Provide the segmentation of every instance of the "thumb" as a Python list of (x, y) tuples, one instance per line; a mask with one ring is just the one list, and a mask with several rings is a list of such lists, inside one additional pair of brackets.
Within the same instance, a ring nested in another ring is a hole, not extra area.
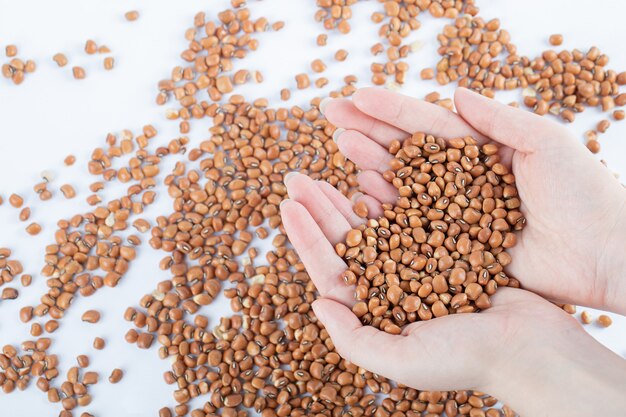
[(402, 377), (406, 372), (406, 360), (408, 352), (406, 344), (407, 338), (402, 335), (393, 335), (379, 330), (371, 326), (364, 326), (348, 307), (333, 300), (321, 298), (314, 302), (312, 306), (317, 317), (325, 326), (337, 351), (345, 360), (374, 373), (402, 382), (407, 379)]
[(569, 137), (569, 131), (555, 122), (527, 111), (509, 106), (464, 88), (459, 88), (455, 91), (454, 100), (457, 111), (462, 118), (477, 130), (494, 140), (523, 153), (531, 153), (543, 148), (558, 147), (566, 144), (570, 146), (576, 141)]
[(487, 326), (477, 314), (461, 314), (443, 317), (432, 320), (415, 322), (405, 327), (401, 335), (393, 335), (369, 326), (364, 326), (354, 314), (345, 306), (329, 299), (319, 299), (313, 303), (313, 310), (328, 332), (339, 354), (346, 360), (358, 366), (407, 386), (421, 390), (472, 389), (483, 386), (488, 375), (484, 372), (484, 359), (488, 357), (482, 344), (484, 331)]

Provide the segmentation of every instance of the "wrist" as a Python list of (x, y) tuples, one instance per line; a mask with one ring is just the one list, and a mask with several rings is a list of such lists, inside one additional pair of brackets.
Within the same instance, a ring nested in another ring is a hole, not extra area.
[[(552, 332), (545, 332), (543, 337), (539, 336), (523, 347), (524, 351), (515, 357), (511, 357), (508, 365), (503, 366), (501, 370), (502, 376), (498, 384), (486, 388), (487, 392), (491, 393), (518, 413), (525, 416), (554, 415), (565, 415), (572, 417), (596, 415), (609, 416), (621, 416), (626, 406), (626, 398), (623, 394), (626, 390), (626, 361), (599, 343), (581, 328), (556, 335)], [(586, 398), (602, 398), (601, 402), (590, 401)]]

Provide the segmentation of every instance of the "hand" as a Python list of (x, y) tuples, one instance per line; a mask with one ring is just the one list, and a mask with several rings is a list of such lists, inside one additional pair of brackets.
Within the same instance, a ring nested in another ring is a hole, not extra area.
[[(597, 342), (582, 329), (575, 319), (556, 306), (536, 295), (522, 289), (502, 288), (492, 297), (492, 307), (478, 314), (459, 314), (413, 323), (405, 327), (401, 335), (391, 335), (369, 326), (363, 326), (350, 309), (354, 302), (354, 286), (349, 287), (339, 278), (346, 268), (346, 263), (335, 253), (333, 245), (344, 240), (347, 232), (363, 220), (352, 213), (350, 201), (326, 182), (314, 181), (305, 175), (289, 173), (285, 181), (291, 198), (280, 205), (285, 229), (322, 297), (313, 303), (314, 313), (325, 326), (337, 350), (343, 358), (361, 367), (411, 387), (422, 390), (448, 390), (471, 389), (491, 393), (525, 416), (542, 415), (552, 409), (552, 415), (584, 416), (595, 415), (619, 415), (625, 407), (623, 393), (626, 388), (626, 362)], [(587, 398), (591, 395), (603, 398), (602, 405), (592, 401), (572, 402), (571, 397)], [(538, 397), (542, 401), (527, 401)]]
[[(280, 208), (286, 230), (322, 297), (312, 305), (316, 314), (325, 325), (339, 353), (354, 364), (419, 389), (477, 389), (495, 394), (526, 415), (540, 414), (551, 408), (561, 415), (590, 415), (597, 411), (597, 403), (584, 406), (568, 401), (577, 387), (581, 396), (588, 395), (588, 380), (601, 394), (615, 399), (616, 415), (626, 406), (620, 396), (625, 384), (623, 375), (626, 371), (624, 361), (592, 339), (570, 316), (541, 298), (524, 290), (503, 288), (492, 298), (493, 308), (479, 314), (453, 315), (426, 322), (417, 322), (407, 326), (398, 337), (362, 325), (350, 310), (354, 299), (354, 287), (347, 286), (338, 278), (347, 266), (335, 253), (333, 245), (344, 240), (348, 230), (362, 222), (352, 211), (352, 203), (328, 183), (314, 181), (304, 175), (291, 174), (285, 179), (291, 200), (284, 201)], [(366, 202), (372, 216), (381, 215), (380, 201), (394, 203), (396, 190), (383, 180), (380, 173), (385, 171), (391, 157), (382, 145), (408, 135), (408, 131), (427, 131), (443, 137), (472, 135), (484, 141), (486, 139), (454, 114), (436, 106), (377, 90), (366, 90), (357, 93), (357, 97), (370, 97), (384, 105), (378, 106), (393, 116), (401, 116), (407, 107), (407, 103), (399, 104), (397, 100), (405, 100), (418, 107), (416, 114), (425, 114), (427, 120), (435, 121), (432, 126), (404, 125), (404, 131), (362, 113), (346, 100), (334, 101), (328, 104), (326, 110), (330, 120), (338, 125), (360, 130), (376, 141), (355, 130), (339, 131), (339, 147), (365, 171), (359, 177), (360, 186), (367, 194), (354, 198)], [(534, 393), (549, 399), (538, 405), (526, 399)], [(507, 148), (504, 153), (505, 160), (512, 161), (516, 152)], [(528, 387), (521, 391), (512, 381), (527, 381)], [(390, 95), (382, 100), (377, 94)]]
[(383, 90), (370, 88), (359, 90), (351, 100), (332, 100), (322, 107), (329, 120), (339, 128), (335, 138), (340, 150), (364, 170), (358, 178), (361, 189), (368, 195), (366, 201), (375, 217), (381, 213), (379, 202), (395, 203), (398, 191), (381, 177), (392, 157), (385, 148), (394, 139), (401, 139), (414, 132), (421, 131), (445, 138), (471, 135), (482, 143), (492, 140), (500, 144), (502, 161), (512, 167), (527, 223), (525, 228), (518, 236), (518, 244), (509, 251), (513, 260), (506, 271), (521, 281), (523, 287), (556, 302), (583, 305), (626, 314), (626, 280), (624, 276), (626, 261), (622, 253), (626, 243), (626, 190), (613, 176), (566, 128), (546, 118), (502, 104), (464, 89), (457, 89), (455, 102), (459, 115), (435, 105)]

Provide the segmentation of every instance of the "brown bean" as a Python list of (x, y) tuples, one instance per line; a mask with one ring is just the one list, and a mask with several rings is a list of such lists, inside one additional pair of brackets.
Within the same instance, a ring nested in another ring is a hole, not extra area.
[(79, 355), (77, 358), (78, 365), (82, 368), (87, 368), (89, 365), (90, 361), (87, 355)]
[(71, 185), (67, 184), (64, 184), (64, 185), (60, 187), (60, 189), (66, 199), (71, 199), (75, 197), (76, 193), (74, 189)]
[(322, 60), (320, 59), (314, 59), (316, 60), (312, 61), (311, 66), (312, 70), (317, 73), (320, 73), (326, 70), (326, 66)]
[(56, 63), (58, 67), (63, 67), (67, 65), (68, 64), (68, 60), (66, 56), (62, 53), (58, 53), (54, 55), (52, 59)]
[(19, 291), (16, 289), (6, 287), (8, 288), (4, 288), (1, 295), (1, 299), (4, 300), (12, 300), (16, 299), (19, 295)]
[(76, 66), (72, 68), (73, 75), (75, 79), (83, 79), (86, 77), (86, 73), (84, 69), (83, 68), (79, 66)]
[(600, 144), (597, 140), (593, 139), (592, 140), (588, 140), (586, 144), (587, 148), (593, 153), (595, 154), (599, 152), (600, 150)]
[(83, 314), (81, 320), (85, 322), (92, 323), (96, 323), (100, 320), (100, 316), (101, 317), (99, 312), (95, 310), (89, 310), (84, 313)]
[(25, 323), (29, 322), (32, 318), (33, 314), (33, 308), (31, 307), (24, 307), (20, 310), (19, 317), (20, 315), (20, 320)]
[(99, 379), (99, 374), (96, 372), (91, 371), (89, 372), (85, 372), (83, 376), (82, 383), (85, 385), (93, 385), (98, 383)]
[(93, 346), (96, 350), (100, 350), (104, 349), (105, 345), (105, 341), (101, 338), (99, 337), (97, 337), (94, 339)]
[(360, 230), (354, 229), (347, 233), (346, 243), (348, 247), (355, 247), (359, 245), (362, 240), (362, 234)]
[(115, 61), (113, 57), (106, 57), (103, 62), (104, 69), (107, 70), (112, 70), (114, 67)]
[(11, 44), (6, 46), (5, 51), (7, 57), (14, 57), (17, 55), (18, 51), (18, 50), (16, 46)]
[(109, 382), (112, 384), (116, 384), (121, 381), (121, 380), (123, 377), (123, 371), (117, 368), (115, 369), (114, 369), (109, 377)]
[(25, 221), (29, 219), (31, 215), (31, 209), (28, 207), (24, 207), (20, 212), (19, 217), (20, 221)]
[(86, 53), (90, 55), (94, 54), (98, 52), (98, 48), (96, 43), (92, 40), (87, 40), (84, 48)]
[(220, 93), (225, 94), (225, 93), (229, 93), (233, 91), (233, 85), (232, 85), (230, 77), (229, 77), (225, 75), (217, 78), (216, 83), (216, 87)]
[(125, 13), (125, 19), (132, 22), (137, 20), (139, 17), (139, 12), (135, 10), (133, 10)]
[(608, 129), (610, 126), (610, 121), (605, 119), (604, 119), (597, 124), (597, 128), (598, 132), (603, 133), (605, 133)]
[(554, 34), (549, 36), (549, 43), (554, 46), (558, 46), (562, 44), (563, 40), (563, 36), (560, 34)]
[(299, 89), (305, 89), (309, 87), (310, 86), (310, 82), (309, 78), (307, 74), (299, 74), (295, 76), (296, 81), (298, 90)]
[(600, 326), (606, 328), (612, 325), (613, 322), (611, 318), (607, 315), (606, 315), (603, 314), (598, 317), (597, 322)]
[(426, 68), (422, 70), (421, 69), (420, 75), (421, 79), (426, 80), (430, 80), (434, 78), (435, 76), (434, 70), (431, 68)]
[(24, 201), (22, 197), (16, 194), (11, 194), (8, 201), (9, 201), (10, 205), (14, 207), (15, 208), (21, 208), (24, 202)]
[(589, 324), (592, 322), (592, 318), (591, 314), (587, 311), (583, 311), (580, 316), (581, 316), (581, 320), (584, 325)]
[(343, 49), (339, 49), (335, 54), (334, 57), (336, 61), (341, 62), (345, 61), (348, 55), (348, 51), (347, 51)]
[(353, 208), (354, 213), (358, 216), (362, 218), (367, 218), (369, 213), (367, 206), (363, 201), (360, 201), (355, 204)]
[(153, 343), (154, 337), (152, 334), (148, 333), (140, 333), (137, 339), (137, 346), (141, 349), (149, 349)]

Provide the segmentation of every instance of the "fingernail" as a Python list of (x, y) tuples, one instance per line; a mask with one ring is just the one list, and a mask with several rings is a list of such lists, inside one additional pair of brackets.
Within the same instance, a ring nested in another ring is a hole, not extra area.
[(325, 114), (325, 109), (328, 104), (332, 99), (331, 97), (327, 97), (323, 99), (322, 99), (319, 104), (318, 106), (319, 110), (322, 115)]
[(317, 300), (312, 303), (312, 308), (315, 314), (320, 321), (324, 322), (324, 316), (323, 309), (321, 309), (318, 307), (319, 303)]
[(332, 136), (333, 141), (334, 141), (336, 144), (338, 140), (340, 135), (344, 132), (345, 132), (346, 129), (342, 128), (337, 128), (334, 132)]
[(286, 204), (291, 201), (289, 198), (285, 198), (279, 205), (279, 210), (282, 210), (285, 204)]
[(287, 184), (290, 179), (298, 175), (299, 175), (299, 173), (295, 171), (291, 171), (284, 175), (284, 181), (285, 185)]
[(359, 192), (355, 192), (351, 197), (350, 199), (352, 203), (356, 203), (358, 199), (362, 196), (363, 196), (363, 193)]

